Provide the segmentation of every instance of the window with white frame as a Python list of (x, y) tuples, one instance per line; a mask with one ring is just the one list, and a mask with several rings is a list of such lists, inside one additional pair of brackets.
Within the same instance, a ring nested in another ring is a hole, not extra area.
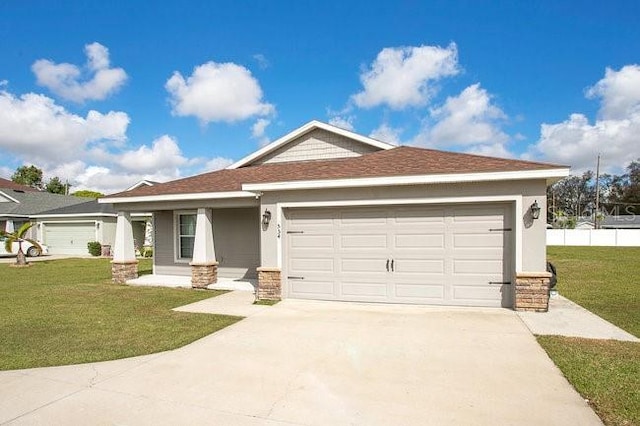
[(178, 214), (178, 257), (182, 259), (191, 259), (193, 256), (196, 226), (196, 214)]

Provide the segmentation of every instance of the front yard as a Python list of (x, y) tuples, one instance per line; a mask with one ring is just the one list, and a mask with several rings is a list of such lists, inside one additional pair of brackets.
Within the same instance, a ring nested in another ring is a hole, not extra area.
[[(0, 370), (72, 364), (116, 359), (173, 349), (189, 343), (236, 322), (240, 318), (218, 315), (173, 312), (172, 308), (215, 296), (221, 292), (177, 289), (122, 286), (110, 284), (110, 263), (108, 259), (69, 259), (63, 260), (34, 262), (30, 268), (12, 268), (7, 264), (0, 264)], [(152, 266), (148, 259), (140, 262), (140, 272), (148, 272)]]
[[(590, 404), (606, 425), (640, 425), (640, 343), (548, 336), (539, 336), (538, 341), (571, 383)], [(590, 247), (548, 247), (548, 258), (556, 265), (558, 272), (558, 289), (561, 294), (636, 336), (640, 336), (640, 248)]]

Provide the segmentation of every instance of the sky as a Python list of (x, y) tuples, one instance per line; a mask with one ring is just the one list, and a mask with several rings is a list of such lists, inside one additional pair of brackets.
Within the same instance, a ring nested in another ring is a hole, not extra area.
[(9, 178), (18, 166), (33, 164), (44, 170), (45, 180), (56, 175), (72, 184), (72, 190), (88, 189), (110, 194), (145, 179), (165, 181), (223, 168), (309, 121), (320, 120), (390, 143), (570, 165), (575, 173), (594, 168), (599, 153), (603, 171), (620, 174), (628, 163), (640, 157), (640, 1), (561, 1), (321, 1), (96, 1), (4, 0), (0, 2), (0, 176)]

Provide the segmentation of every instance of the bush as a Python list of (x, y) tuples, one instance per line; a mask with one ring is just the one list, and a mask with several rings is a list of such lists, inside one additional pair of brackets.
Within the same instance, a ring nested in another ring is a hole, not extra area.
[(102, 246), (100, 242), (94, 241), (92, 241), (87, 244), (89, 254), (93, 256), (101, 256)]
[(149, 258), (153, 257), (153, 247), (148, 246), (144, 246), (141, 251), (141, 256), (145, 258)]

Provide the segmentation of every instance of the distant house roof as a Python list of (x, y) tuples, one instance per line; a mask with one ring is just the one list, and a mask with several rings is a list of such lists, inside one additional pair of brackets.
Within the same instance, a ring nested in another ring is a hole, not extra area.
[(605, 216), (602, 220), (600, 224), (601, 228), (610, 229), (640, 229), (640, 215), (619, 215), (615, 216)]
[(130, 191), (140, 187), (147, 186), (153, 186), (159, 184), (160, 182), (153, 181), (144, 179), (138, 182), (125, 190), (126, 191)]
[(0, 189), (0, 196), (5, 195), (12, 201), (6, 202), (0, 202), (0, 216), (7, 216), (26, 217), (50, 210), (87, 202), (87, 199), (73, 196), (60, 195), (37, 191), (24, 191), (20, 189)]
[(1, 189), (12, 190), (21, 190), (27, 192), (40, 192), (38, 189), (30, 187), (30, 186), (18, 184), (10, 180), (2, 178), (0, 178), (0, 191)]
[(36, 218), (56, 216), (85, 216), (89, 215), (100, 216), (115, 216), (116, 212), (111, 204), (102, 204), (98, 203), (97, 199), (90, 199), (92, 200), (66, 206), (41, 212), (32, 216)]
[(390, 178), (410, 176), (439, 175), (458, 175), (500, 172), (511, 172), (518, 174), (537, 171), (546, 173), (567, 167), (552, 164), (519, 160), (498, 158), (412, 147), (400, 146), (371, 153), (356, 157), (268, 164), (220, 170), (191, 177), (151, 186), (142, 186), (133, 190), (107, 196), (101, 201), (108, 203), (114, 198), (125, 199), (131, 197), (159, 196), (171, 194), (197, 194), (202, 193), (243, 191), (243, 185), (305, 181), (349, 180), (367, 178)]

